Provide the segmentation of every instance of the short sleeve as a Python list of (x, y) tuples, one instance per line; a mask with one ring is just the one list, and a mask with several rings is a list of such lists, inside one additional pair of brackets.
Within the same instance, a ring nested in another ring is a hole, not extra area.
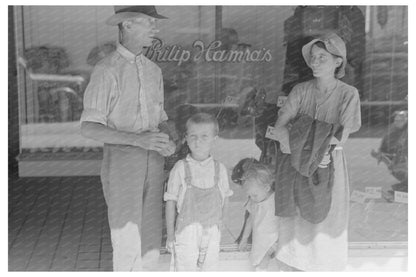
[(340, 123), (344, 128), (344, 129), (348, 129), (351, 133), (355, 132), (359, 130), (361, 126), (361, 118), (360, 101), (358, 92), (354, 87), (353, 90), (344, 97), (341, 110)]
[(172, 169), (169, 176), (166, 192), (164, 194), (164, 201), (172, 200), (177, 201), (178, 201), (180, 192), (180, 188), (182, 184), (182, 179), (181, 172), (183, 172), (184, 168), (183, 162), (182, 161), (178, 161)]
[(296, 85), (291, 91), (288, 96), (283, 106), (279, 111), (279, 115), (286, 114), (286, 115), (290, 115), (290, 119), (296, 116), (299, 110), (301, 98), (302, 96), (302, 88), (300, 85)]
[(107, 118), (110, 112), (111, 99), (115, 97), (114, 92), (115, 81), (114, 77), (105, 66), (101, 65), (97, 65), (94, 69), (91, 75), (90, 81), (85, 91), (83, 103), (84, 109), (81, 116), (81, 122), (86, 121), (96, 122), (102, 124), (107, 125)]
[(220, 166), (220, 188), (224, 198), (227, 197), (229, 197), (233, 195), (233, 191), (230, 189), (228, 175), (226, 167), (221, 163)]

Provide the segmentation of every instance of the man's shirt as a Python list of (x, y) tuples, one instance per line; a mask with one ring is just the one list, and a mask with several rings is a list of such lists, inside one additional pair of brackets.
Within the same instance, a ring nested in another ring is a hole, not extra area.
[(85, 121), (96, 122), (117, 130), (138, 133), (150, 130), (156, 130), (160, 122), (167, 120), (167, 116), (164, 110), (164, 104), (163, 81), (161, 70), (157, 65), (148, 59), (142, 54), (136, 55), (132, 53), (121, 44), (117, 44), (117, 50), (109, 56), (105, 58), (96, 65), (93, 71), (84, 95), (84, 109), (81, 118), (81, 122)]

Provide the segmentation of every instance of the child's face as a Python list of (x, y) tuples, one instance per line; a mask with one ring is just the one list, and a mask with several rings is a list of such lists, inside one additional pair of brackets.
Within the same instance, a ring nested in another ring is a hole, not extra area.
[(266, 185), (260, 184), (255, 180), (253, 179), (248, 179), (243, 182), (243, 188), (248, 196), (255, 202), (260, 202), (266, 199), (269, 194), (271, 188), (270, 185)]
[(189, 124), (187, 131), (186, 140), (191, 151), (193, 158), (198, 160), (202, 160), (206, 159), (209, 155), (212, 148), (217, 137), (214, 130), (214, 125), (210, 123), (205, 123), (203, 124)]

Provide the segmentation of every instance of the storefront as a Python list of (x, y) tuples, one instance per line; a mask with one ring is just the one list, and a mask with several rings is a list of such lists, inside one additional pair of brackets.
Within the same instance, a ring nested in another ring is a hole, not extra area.
[[(374, 7), (370, 6), (334, 7), (274, 6), (159, 6), (158, 11), (170, 19), (158, 22), (160, 31), (152, 46), (145, 50), (145, 54), (162, 68), (164, 78), (165, 108), (170, 119), (177, 123), (181, 112), (188, 107), (215, 113), (220, 121), (221, 131), (214, 155), (226, 165), (230, 172), (238, 161), (246, 157), (260, 157), (261, 150), (255, 142), (256, 135), (255, 116), (249, 109), (256, 94), (264, 91), (266, 103), (280, 105), (294, 83), (305, 77), (298, 58), (299, 43), (315, 35), (317, 30), (333, 29), (342, 33), (347, 41), (349, 52), (346, 81), (359, 89), (362, 105), (362, 129), (353, 135), (346, 147), (351, 183), (350, 192), (355, 195), (350, 207), (350, 242), (378, 245), (382, 242), (407, 243), (407, 200), (385, 195), (397, 181), (383, 163), (379, 164), (370, 152), (379, 148), (383, 136), (391, 130), (395, 111), (407, 109), (407, 6)], [(18, 130), (18, 156), (20, 176), (59, 176), (98, 175), (102, 154), (101, 143), (81, 137), (79, 126), (83, 94), (93, 67), (104, 56), (114, 50), (117, 37), (117, 28), (108, 26), (103, 22), (114, 12), (112, 6), (15, 6), (14, 11), (14, 35), (17, 75), (17, 89), (13, 95), (18, 111), (18, 120), (11, 130)], [(239, 187), (234, 184), (233, 188), (242, 200), (235, 201), (232, 208), (241, 210), (244, 199)], [(239, 232), (236, 226), (233, 234)], [(407, 197), (407, 193), (399, 196)]]

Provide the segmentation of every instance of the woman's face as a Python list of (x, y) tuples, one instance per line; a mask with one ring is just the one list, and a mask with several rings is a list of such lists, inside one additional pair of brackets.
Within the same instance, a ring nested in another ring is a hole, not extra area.
[(340, 66), (342, 62), (342, 58), (334, 56), (330, 53), (324, 49), (315, 45), (313, 45), (311, 49), (311, 53), (310, 60), (309, 64), (313, 72), (314, 77), (323, 77), (334, 76), (336, 68)]

